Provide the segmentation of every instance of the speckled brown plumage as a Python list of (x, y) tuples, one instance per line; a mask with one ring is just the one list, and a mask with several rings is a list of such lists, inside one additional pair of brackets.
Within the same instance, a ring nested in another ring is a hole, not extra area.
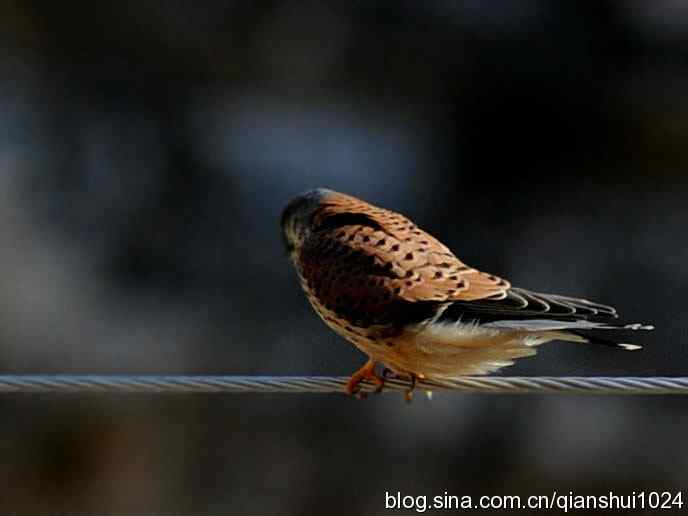
[[(322, 200), (322, 206), (313, 219), (313, 226), (317, 229), (302, 252), (302, 258), (316, 264), (323, 264), (323, 250), (340, 252), (340, 258), (336, 260), (348, 281), (360, 285), (375, 281), (374, 293), (387, 298), (412, 302), (423, 301), (443, 301), (472, 300), (498, 296), (504, 293), (510, 286), (508, 282), (493, 275), (485, 274), (463, 264), (447, 247), (400, 214), (374, 206), (347, 195), (334, 192)], [(309, 270), (318, 277), (318, 267)], [(345, 254), (348, 259), (340, 259)]]
[[(491, 371), (510, 363), (512, 359), (534, 354), (533, 346), (556, 338), (584, 342), (593, 341), (577, 333), (578, 329), (617, 328), (603, 320), (617, 316), (613, 308), (582, 299), (536, 293), (512, 287), (505, 279), (480, 271), (461, 262), (446, 246), (402, 215), (376, 206), (342, 193), (322, 189), (309, 192), (293, 200), (283, 213), (282, 224), (284, 239), (304, 289), (315, 310), (328, 325), (369, 355), (370, 361), (353, 376), (349, 386), (351, 392), (363, 378), (381, 382), (374, 373), (374, 362), (382, 362), (394, 372), (414, 377), (447, 378), (466, 373), (477, 374)], [(472, 319), (468, 326), (460, 324), (467, 315)], [(439, 320), (450, 316), (450, 326)], [(628, 350), (638, 347), (622, 344)]]

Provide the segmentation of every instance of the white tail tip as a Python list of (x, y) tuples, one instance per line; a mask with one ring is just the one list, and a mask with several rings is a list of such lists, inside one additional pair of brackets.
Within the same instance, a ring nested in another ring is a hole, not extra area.
[(624, 325), (624, 329), (633, 330), (653, 330), (655, 329), (653, 325), (646, 325), (638, 323), (634, 323), (636, 324), (629, 324), (625, 326)]
[(634, 351), (642, 349), (642, 346), (633, 344), (623, 343), (619, 343), (618, 346), (628, 351)]

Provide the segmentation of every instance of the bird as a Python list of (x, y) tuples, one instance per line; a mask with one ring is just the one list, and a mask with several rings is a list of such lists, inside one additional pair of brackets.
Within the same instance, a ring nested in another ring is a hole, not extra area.
[[(356, 197), (319, 187), (294, 197), (282, 211), (281, 226), (284, 245), (309, 302), (325, 324), (368, 356), (367, 362), (351, 376), (346, 386), (347, 393), (362, 396), (361, 383), (367, 381), (376, 386), (375, 392), (381, 392), (388, 375), (410, 379), (411, 386), (406, 395), (409, 400), (417, 380), (441, 382), (463, 376), (489, 374), (512, 364), (515, 359), (534, 355), (538, 346), (554, 340), (599, 344), (629, 351), (639, 350), (641, 346), (599, 336), (598, 330), (652, 330), (653, 326), (646, 324), (617, 324), (618, 313), (613, 307), (584, 299), (555, 294), (546, 294), (512, 286), (508, 280), (464, 264), (449, 248), (401, 214), (371, 204)], [(384, 375), (377, 372), (378, 366), (384, 367)]]

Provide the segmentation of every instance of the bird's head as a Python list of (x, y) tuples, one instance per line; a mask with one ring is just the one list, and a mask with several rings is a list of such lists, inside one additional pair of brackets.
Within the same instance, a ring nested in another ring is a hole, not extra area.
[(330, 190), (320, 188), (305, 192), (291, 200), (282, 213), (281, 221), (281, 225), (284, 243), (288, 253), (292, 259), (300, 249), (303, 243), (307, 238), (312, 230), (312, 219), (320, 207), (324, 198), (335, 193)]

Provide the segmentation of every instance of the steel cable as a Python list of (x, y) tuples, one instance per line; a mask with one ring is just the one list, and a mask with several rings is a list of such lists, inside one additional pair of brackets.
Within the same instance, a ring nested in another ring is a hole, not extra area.
[[(263, 376), (131, 374), (0, 374), (0, 393), (179, 393), (344, 393), (348, 376)], [(435, 382), (418, 381), (416, 389), (429, 391), (449, 390), (467, 393), (513, 394), (533, 394), (638, 395), (688, 394), (688, 377), (530, 377), (466, 376), (449, 381)], [(407, 391), (410, 383), (402, 379), (387, 379), (384, 391)], [(363, 382), (362, 391), (370, 391), (375, 388), (371, 385)]]

